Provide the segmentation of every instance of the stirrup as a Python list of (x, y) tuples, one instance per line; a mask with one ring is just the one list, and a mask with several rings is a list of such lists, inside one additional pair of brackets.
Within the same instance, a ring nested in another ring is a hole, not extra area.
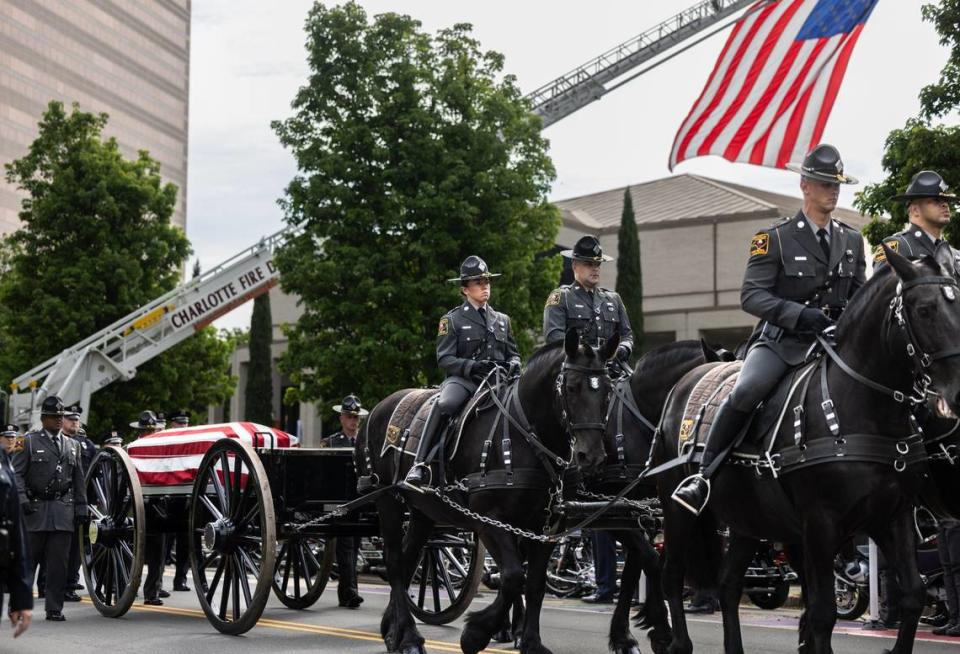
[[(432, 471), (429, 465), (424, 462), (420, 462), (414, 464), (407, 473), (402, 483), (404, 487), (421, 493), (425, 493), (427, 488), (432, 487)], [(412, 471), (419, 467), (427, 471), (427, 480), (419, 485), (415, 484), (408, 480), (409, 477)]]
[[(709, 479), (705, 477), (702, 473), (699, 472), (689, 476), (681, 481), (671, 495), (671, 499), (698, 517), (702, 511), (707, 505), (709, 501), (711, 493), (711, 483)], [(706, 485), (706, 495), (700, 508), (699, 509), (692, 506), (677, 494), (677, 493), (689, 483), (697, 479), (702, 480)]]

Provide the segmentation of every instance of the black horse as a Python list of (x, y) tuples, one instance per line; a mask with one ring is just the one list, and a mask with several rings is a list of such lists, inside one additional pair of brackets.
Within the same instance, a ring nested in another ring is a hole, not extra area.
[[(516, 384), (516, 404), (509, 406), (510, 456), (505, 457), (501, 447), (503, 419), (496, 410), (483, 411), (465, 425), (457, 451), (446, 467), (451, 480), (468, 480), (469, 493), (450, 491), (450, 499), (481, 516), (537, 534), (543, 531), (552, 499), (562, 490), (554, 480), (562, 477), (566, 460), (588, 472), (602, 464), (603, 423), (611, 384), (604, 365), (615, 354), (619, 339), (613, 339), (599, 350), (581, 344), (577, 331), (569, 331), (564, 341), (543, 347), (533, 354)], [(545, 590), (546, 566), (553, 544), (520, 538), (500, 527), (455, 510), (433, 492), (422, 493), (396, 485), (396, 492), (381, 493), (376, 499), (392, 596), (380, 626), (388, 650), (411, 654), (424, 653), (423, 641), (407, 605), (406, 594), (419, 553), (436, 521), (476, 531), (500, 569), (501, 581), (496, 600), (481, 611), (470, 614), (461, 637), (461, 649), (468, 654), (482, 651), (502, 625), (515, 599), (524, 591), (527, 605), (520, 650), (525, 653), (549, 654), (539, 635), (539, 615)], [(398, 391), (379, 403), (372, 411), (359, 446), (370, 451), (371, 471), (381, 480), (402, 479), (412, 458), (390, 454), (379, 456), (388, 431), (388, 423), (396, 406), (409, 391)], [(480, 469), (482, 457), (490, 483), (485, 489), (470, 485)], [(403, 500), (410, 509), (410, 524), (405, 535), (403, 531)], [(511, 487), (504, 484), (507, 458), (515, 481)], [(484, 448), (486, 439), (492, 439), (497, 444)]]
[[(606, 462), (599, 475), (584, 479), (585, 497), (596, 499), (617, 495), (646, 468), (656, 427), (669, 391), (687, 372), (704, 363), (721, 361), (724, 357), (700, 341), (690, 340), (667, 344), (653, 349), (641, 357), (631, 375), (616, 386), (608, 414), (604, 443)], [(651, 627), (647, 634), (655, 653), (663, 651), (670, 639), (669, 623), (663, 600), (660, 577), (660, 557), (641, 529), (610, 530), (610, 535), (624, 546), (625, 558), (619, 594), (609, 629), (609, 649), (617, 654), (639, 654), (639, 647), (629, 628), (629, 613), (633, 593), (643, 572), (647, 578), (647, 593), (642, 626)], [(655, 480), (651, 479), (635, 487), (625, 497), (630, 500), (642, 500), (656, 495)]]
[[(685, 568), (698, 562), (687, 554), (690, 545), (715, 540), (717, 522), (730, 526), (732, 540), (720, 579), (726, 652), (743, 652), (737, 613), (743, 572), (751, 552), (751, 539), (768, 538), (798, 545), (790, 552), (801, 567), (806, 608), (800, 626), (801, 652), (831, 653), (830, 640), (836, 617), (833, 559), (841, 545), (858, 532), (871, 536), (894, 564), (903, 595), (902, 621), (893, 653), (911, 653), (922, 605), (923, 589), (913, 550), (912, 511), (927, 466), (925, 449), (912, 415), (913, 405), (936, 393), (954, 413), (960, 403), (960, 348), (956, 348), (956, 336), (960, 331), (960, 290), (937, 261), (927, 258), (913, 263), (887, 249), (890, 266), (874, 276), (852, 300), (837, 326), (839, 345), (820, 358), (810, 377), (814, 382), (801, 392), (803, 438), (797, 443), (792, 411), (774, 435), (773, 460), (738, 458), (743, 465), (726, 465), (715, 477), (708, 511), (696, 519), (669, 498), (685, 470), (675, 469), (658, 480), (665, 513), (664, 587), (674, 623), (670, 654), (686, 654), (693, 651), (682, 612), (682, 590)], [(711, 366), (702, 366), (682, 379), (664, 410), (663, 433), (655, 458), (660, 463), (678, 455), (678, 439), (686, 401), (693, 387)], [(826, 367), (826, 389), (838, 405), (824, 407), (820, 368)], [(840, 427), (832, 432), (827, 421), (835, 417)], [(747, 434), (747, 443), (759, 435)]]

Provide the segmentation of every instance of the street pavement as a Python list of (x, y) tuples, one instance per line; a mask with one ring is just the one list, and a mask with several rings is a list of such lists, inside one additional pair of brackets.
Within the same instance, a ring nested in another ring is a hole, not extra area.
[[(335, 582), (331, 583), (315, 606), (305, 611), (291, 611), (272, 598), (258, 626), (240, 637), (221, 635), (206, 622), (194, 592), (174, 592), (163, 607), (148, 607), (138, 602), (124, 618), (111, 619), (100, 616), (86, 598), (81, 604), (66, 604), (67, 623), (44, 622), (42, 600), (38, 600), (37, 620), (25, 635), (14, 641), (7, 622), (0, 631), (0, 652), (35, 654), (121, 654), (127, 652), (173, 654), (263, 654), (267, 652), (379, 654), (385, 651), (379, 635), (379, 621), (388, 596), (386, 585), (361, 582), (361, 594), (367, 599), (359, 610), (337, 608)], [(607, 653), (606, 635), (611, 607), (593, 607), (576, 600), (547, 599), (542, 616), (542, 632), (545, 644), (556, 654)], [(743, 608), (745, 651), (751, 654), (796, 652), (797, 610), (783, 609), (773, 612)], [(893, 632), (865, 632), (859, 623), (839, 623), (832, 643), (836, 653), (879, 653), (893, 645)], [(715, 653), (722, 651), (722, 634), (718, 616), (691, 616), (689, 622), (696, 652)], [(462, 619), (449, 626), (420, 626), (430, 652), (457, 652)], [(960, 639), (939, 638), (923, 632), (914, 651), (920, 653), (960, 652)], [(494, 594), (486, 590), (474, 600), (474, 609), (493, 600)], [(486, 651), (494, 653), (516, 652), (500, 644)], [(641, 636), (641, 651), (650, 652), (649, 646)], [(166, 577), (164, 587), (172, 588), (172, 578)]]

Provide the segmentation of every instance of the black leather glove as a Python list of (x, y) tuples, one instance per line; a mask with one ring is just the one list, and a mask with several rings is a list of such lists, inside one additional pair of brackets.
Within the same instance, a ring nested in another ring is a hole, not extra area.
[(493, 370), (496, 364), (492, 361), (486, 360), (474, 361), (470, 369), (470, 378), (479, 383)]
[(521, 366), (520, 362), (516, 360), (513, 360), (508, 363), (508, 377), (514, 377), (519, 376), (521, 371)]
[(21, 504), (22, 510), (24, 515), (29, 515), (35, 513), (37, 509), (34, 507), (32, 502), (25, 502)]
[(811, 307), (806, 307), (802, 310), (797, 323), (797, 327), (799, 331), (813, 332), (818, 333), (831, 326), (833, 323), (821, 310)]
[(615, 358), (619, 361), (625, 362), (629, 360), (630, 354), (629, 348), (625, 345), (619, 345), (616, 352)]

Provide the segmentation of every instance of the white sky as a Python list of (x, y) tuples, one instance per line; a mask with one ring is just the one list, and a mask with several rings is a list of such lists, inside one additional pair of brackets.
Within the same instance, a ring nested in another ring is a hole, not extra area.
[[(289, 103), (306, 76), (303, 23), (311, 2), (304, 0), (193, 0), (187, 233), (205, 270), (266, 235), (283, 228), (282, 214), (276, 202), (296, 170), (292, 156), (280, 146), (268, 123), (290, 116)], [(703, 87), (728, 32), (721, 33), (545, 130), (557, 172), (551, 198), (560, 199), (668, 176), (667, 159), (675, 133)], [(390, 11), (411, 14), (430, 32), (457, 22), (471, 23), (482, 47), (504, 53), (506, 71), (516, 75), (523, 90), (528, 92), (694, 4), (696, 0), (650, 0), (575, 2), (567, 0), (470, 0), (361, 0), (370, 15)], [(886, 135), (917, 112), (919, 88), (935, 80), (947, 57), (932, 27), (920, 19), (921, 0), (880, 0), (856, 47), (823, 139), (839, 147), (849, 173), (868, 183), (884, 177), (880, 162)], [(798, 190), (795, 174), (708, 157), (683, 162), (676, 169), (790, 194)], [(247, 327), (250, 304), (217, 321), (220, 327)], [(840, 203), (851, 207), (853, 192), (845, 190)]]

